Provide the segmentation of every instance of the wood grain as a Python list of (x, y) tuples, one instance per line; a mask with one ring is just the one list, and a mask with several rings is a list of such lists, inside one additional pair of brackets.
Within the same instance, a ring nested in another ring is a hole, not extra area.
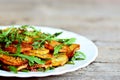
[(99, 55), (96, 60), (86, 67), (73, 72), (72, 72), (57, 76), (51, 76), (43, 78), (13, 78), (15, 77), (8, 78), (4, 77), (0, 77), (1, 80), (7, 80), (9, 79), (14, 80), (12, 79), (21, 80), (120, 80), (120, 8), (119, 10), (120, 4), (119, 6), (120, 2), (119, 0), (0, 0), (0, 25), (12, 25), (21, 24), (19, 25), (26, 24), (34, 25), (49, 26), (59, 28), (67, 30), (78, 33), (79, 34), (85, 36), (93, 41), (98, 47), (99, 51)]

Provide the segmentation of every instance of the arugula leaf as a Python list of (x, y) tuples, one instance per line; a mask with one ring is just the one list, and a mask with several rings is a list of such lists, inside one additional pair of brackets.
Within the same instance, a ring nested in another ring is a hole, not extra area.
[(0, 68), (2, 65), (3, 64), (0, 64)]
[(56, 32), (58, 33), (54, 33), (53, 36), (54, 37), (56, 37), (62, 34), (64, 32)]
[(5, 51), (4, 52), (1, 48), (0, 50), (0, 54), (10, 55), (9, 54), (9, 52)]
[(30, 71), (26, 69), (24, 69), (20, 71), (24, 72), (28, 72)]
[(27, 59), (28, 60), (32, 63), (45, 64), (45, 61), (41, 60), (41, 59), (34, 56), (30, 56), (22, 54), (12, 54), (12, 56), (16, 56)]
[(64, 44), (69, 45), (70, 45), (75, 42), (76, 38), (70, 38), (70, 39), (64, 42)]
[(45, 61), (44, 61), (39, 58), (33, 56), (34, 62), (38, 63), (39, 64), (45, 64)]
[(8, 67), (10, 70), (11, 71), (15, 73), (17, 73), (18, 72), (16, 67), (14, 66), (8, 66)]
[(11, 32), (12, 28), (10, 28), (6, 31), (2, 31), (2, 35), (6, 37), (10, 32)]
[(38, 49), (39, 47), (39, 42), (34, 42), (32, 45), (34, 49)]
[(75, 52), (74, 56), (70, 59), (73, 61), (78, 60), (85, 60), (86, 59), (86, 55), (82, 52), (79, 51)]
[(29, 28), (30, 28), (35, 32), (41, 32), (38, 30), (33, 26), (29, 26)]
[(70, 45), (75, 42), (76, 38), (72, 38), (68, 39), (56, 39), (56, 41), (60, 42), (67, 45)]
[(75, 64), (74, 61), (68, 61), (67, 64), (73, 64), (74, 65)]
[(30, 26), (28, 25), (22, 25), (22, 26), (18, 28), (21, 30), (28, 30), (26, 29)]
[(5, 47), (7, 47), (13, 42), (9, 40), (8, 40), (5, 45)]
[(17, 49), (16, 54), (20, 54), (21, 50), (21, 47), (19, 43), (17, 46)]
[(58, 54), (59, 50), (62, 48), (63, 44), (61, 44), (54, 47), (54, 52), (53, 53), (54, 55)]
[(50, 70), (54, 70), (56, 68), (53, 67), (49, 67), (45, 69), (45, 73), (46, 72)]
[(39, 68), (36, 70), (43, 72), (45, 72), (45, 69), (43, 68)]
[[(60, 32), (53, 34), (54, 35), (43, 33), (40, 35), (40, 38), (36, 38), (34, 44), (33, 42), (33, 47), (34, 49), (38, 49), (38, 48), (42, 47), (45, 42), (46, 41), (50, 41), (54, 39), (52, 38), (54, 38), (61, 34), (63, 32)], [(39, 41), (40, 41), (40, 42), (39, 43)]]
[(22, 34), (24, 34), (28, 36), (32, 36), (30, 37), (36, 36), (40, 33), (36, 31), (29, 32), (31, 31), (26, 31)]

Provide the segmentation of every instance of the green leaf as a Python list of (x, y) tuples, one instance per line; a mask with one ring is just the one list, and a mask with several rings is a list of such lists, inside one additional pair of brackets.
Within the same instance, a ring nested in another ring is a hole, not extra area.
[(63, 43), (68, 41), (70, 39), (56, 39), (56, 41)]
[(35, 64), (33, 63), (29, 61), (29, 63), (28, 61), (29, 66), (33, 66)]
[(3, 64), (0, 64), (0, 68), (2, 65)]
[(4, 52), (1, 48), (0, 50), (0, 54), (10, 55), (9, 54), (9, 52), (5, 51)]
[(16, 67), (14, 66), (8, 66), (8, 67), (10, 70), (11, 71), (15, 73), (17, 73), (18, 72)]
[(73, 61), (78, 60), (85, 60), (86, 59), (86, 55), (82, 52), (79, 51), (75, 52), (74, 56), (70, 59)]
[(34, 42), (32, 45), (34, 49), (38, 49), (40, 46), (40, 42)]
[(28, 72), (30, 71), (26, 69), (24, 69), (20, 71), (24, 72)]
[(62, 48), (63, 44), (61, 44), (54, 47), (54, 54), (53, 52), (54, 55), (58, 54), (59, 50)]
[(9, 28), (7, 31), (3, 31), (2, 34), (3, 36), (7, 36), (10, 32), (12, 29), (13, 28)]
[(5, 47), (7, 47), (12, 43), (9, 39), (6, 43)]
[(53, 37), (56, 37), (62, 34), (64, 32), (58, 32), (54, 34), (53, 33)]
[(32, 63), (36, 63), (35, 62), (39, 64), (45, 64), (45, 61), (41, 60), (41, 59), (34, 56), (30, 56), (22, 54), (12, 54), (12, 56), (16, 56), (27, 59), (28, 60)]
[(50, 70), (54, 70), (56, 68), (52, 67), (49, 67), (45, 69), (45, 72)]
[(73, 64), (74, 65), (75, 64), (74, 61), (68, 61), (67, 64)]
[(43, 68), (39, 68), (36, 70), (43, 72), (45, 72), (45, 69)]
[(69, 45), (70, 45), (75, 42), (76, 38), (70, 38), (70, 39), (64, 42), (64, 44)]
[(45, 61), (44, 61), (39, 58), (35, 57), (33, 58), (36, 63), (41, 64), (45, 64)]
[(20, 54), (21, 50), (21, 47), (19, 43), (17, 46), (17, 49), (16, 54)]

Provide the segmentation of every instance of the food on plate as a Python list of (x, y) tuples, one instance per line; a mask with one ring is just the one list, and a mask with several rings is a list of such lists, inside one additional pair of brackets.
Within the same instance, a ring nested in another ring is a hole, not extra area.
[(80, 48), (80, 44), (76, 44), (75, 41), (77, 39), (73, 38), (69, 38), (64, 39), (56, 37), (62, 34), (62, 32), (59, 32), (52, 34), (38, 30), (33, 26), (23, 25), (24, 26), (14, 27), (9, 27), (5, 29), (1, 29), (0, 32), (0, 69), (8, 71), (12, 71), (16, 73), (19, 71), (23, 72), (34, 71), (44, 71), (52, 69), (60, 66), (64, 66), (66, 64), (74, 64), (74, 61), (77, 60), (84, 60), (85, 58), (85, 54), (77, 50), (81, 49)]

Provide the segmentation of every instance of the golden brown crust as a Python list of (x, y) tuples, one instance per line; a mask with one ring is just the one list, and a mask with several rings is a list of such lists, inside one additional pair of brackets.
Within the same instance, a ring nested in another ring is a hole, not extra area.
[(25, 52), (24, 54), (34, 56), (38, 57), (43, 59), (52, 58), (53, 55), (49, 53), (49, 50), (44, 48), (40, 48), (42, 49), (34, 50), (30, 50), (29, 52)]
[(64, 65), (66, 62), (67, 64), (68, 58), (66, 54), (67, 53), (59, 53), (59, 54), (53, 57), (52, 60), (52, 66), (54, 66), (55, 67)]
[(65, 54), (69, 57), (67, 58), (72, 58), (75, 52), (75, 51), (80, 49), (80, 45), (78, 44), (73, 44), (69, 46), (70, 50)]
[(0, 57), (0, 61), (5, 64), (15, 66), (19, 66), (24, 64), (27, 63), (27, 60), (22, 60), (22, 58), (18, 57), (14, 57), (6, 55), (1, 54)]

